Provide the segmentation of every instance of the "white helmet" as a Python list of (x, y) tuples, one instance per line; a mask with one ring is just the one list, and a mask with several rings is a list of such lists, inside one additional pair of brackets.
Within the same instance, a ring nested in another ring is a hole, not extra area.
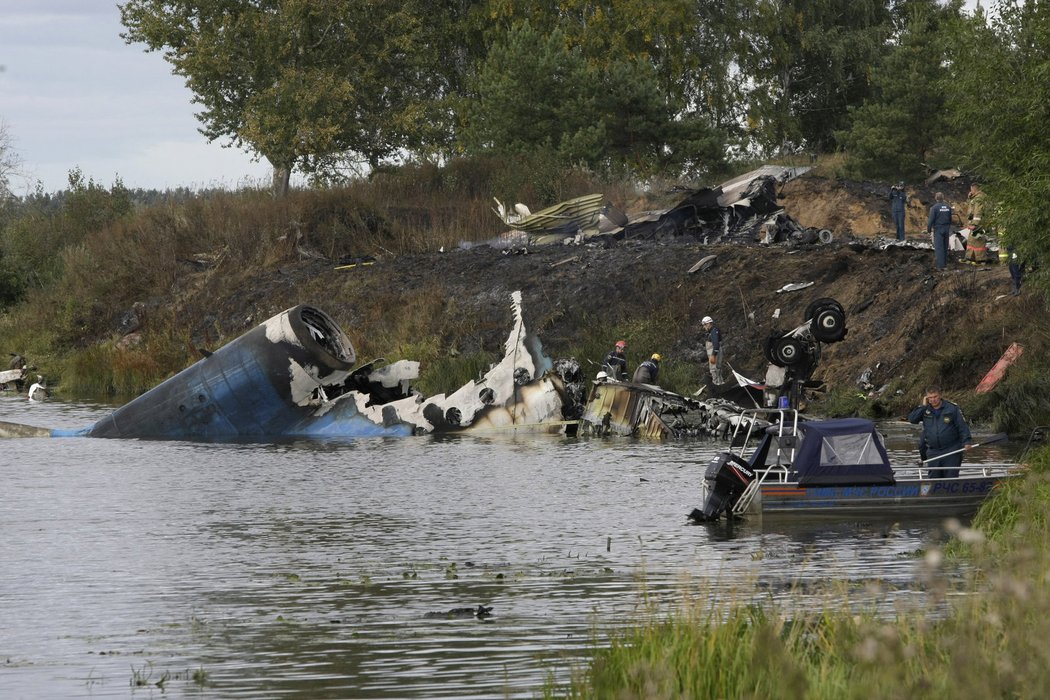
[(702, 324), (706, 324), (714, 322), (713, 318), (709, 316), (704, 316), (701, 321)]
[(608, 379), (608, 375), (605, 371), (601, 371), (597, 373), (596, 377), (596, 381), (603, 381)]

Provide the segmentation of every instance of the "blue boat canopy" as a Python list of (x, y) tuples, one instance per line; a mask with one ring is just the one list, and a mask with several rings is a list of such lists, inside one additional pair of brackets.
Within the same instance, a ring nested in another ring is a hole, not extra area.
[(882, 438), (872, 421), (856, 418), (799, 422), (798, 431), (801, 443), (797, 450), (793, 466), (798, 475), (798, 486), (895, 484), (893, 473)]

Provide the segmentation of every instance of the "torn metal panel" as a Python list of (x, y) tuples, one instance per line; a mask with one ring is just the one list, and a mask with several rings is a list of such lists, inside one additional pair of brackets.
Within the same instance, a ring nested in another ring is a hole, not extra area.
[[(356, 356), (350, 340), (328, 315), (312, 306), (300, 305), (275, 316), (85, 429), (50, 431), (51, 436), (128, 437), (178, 439), (227, 439), (295, 437), (348, 438), (371, 436), (403, 436), (426, 433), (515, 429), (563, 431), (576, 410), (573, 397), (582, 393), (565, 370), (556, 371), (537, 338), (526, 331), (522, 313), (520, 292), (512, 293), (513, 327), (504, 345), (504, 357), (477, 380), (470, 382), (451, 394), (425, 398), (410, 387), (419, 374), (419, 362), (404, 360), (387, 365), (382, 358), (354, 368)], [(19, 432), (0, 428), (0, 435), (17, 436)]]
[(515, 213), (511, 213), (504, 204), (495, 199), (498, 208), (494, 210), (506, 224), (515, 230), (533, 234), (551, 234), (574, 235), (581, 232), (592, 231), (597, 233), (600, 215), (603, 209), (605, 196), (601, 193), (593, 193), (565, 201), (532, 214), (525, 205), (515, 205)]
[(1024, 347), (1020, 343), (1013, 342), (1006, 350), (998, 361), (986, 375), (978, 385), (975, 391), (979, 394), (990, 392), (1004, 377), (1007, 369), (1019, 359), (1024, 351)]

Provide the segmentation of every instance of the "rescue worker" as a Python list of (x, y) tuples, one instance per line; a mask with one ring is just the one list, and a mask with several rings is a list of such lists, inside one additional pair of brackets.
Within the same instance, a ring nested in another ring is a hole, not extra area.
[[(925, 445), (925, 461), (929, 460), (930, 478), (955, 478), (959, 476), (963, 449), (969, 449), (972, 445), (972, 437), (968, 426), (958, 406), (942, 398), (940, 386), (933, 385), (926, 389), (922, 405), (912, 410), (907, 419), (909, 423), (922, 424), (923, 430), (920, 440), (920, 452)], [(936, 459), (941, 455), (949, 455), (942, 458)]]
[(935, 266), (937, 270), (942, 271), (946, 270), (953, 210), (946, 202), (942, 192), (936, 192), (935, 197), (935, 203), (931, 206), (928, 219), (927, 232), (932, 234), (935, 253)]
[(968, 195), (968, 211), (967, 218), (969, 223), (969, 227), (973, 229), (982, 229), (982, 219), (985, 196), (976, 183), (972, 183)]
[(603, 362), (601, 369), (606, 372), (609, 378), (618, 381), (626, 381), (629, 375), (627, 361), (625, 355), (626, 344), (625, 340), (618, 340), (615, 344), (614, 349), (607, 354)]
[(723, 358), (721, 334), (712, 317), (704, 316), (701, 322), (704, 333), (705, 348), (708, 360), (708, 368), (714, 385), (719, 386), (725, 382), (722, 374)]
[(970, 185), (970, 190), (968, 195), (967, 228), (969, 232), (964, 255), (965, 260), (972, 262), (988, 262), (988, 256), (987, 241), (982, 223), (982, 219), (985, 197), (978, 185), (975, 183)]
[(650, 358), (639, 365), (634, 374), (632, 381), (635, 383), (640, 383), (656, 385), (659, 369), (659, 364), (661, 360), (661, 355), (657, 353), (653, 353)]
[(904, 189), (905, 181), (899, 181), (896, 185), (891, 187), (889, 198), (891, 202), (891, 213), (896, 229), (896, 240), (901, 241), (905, 241), (905, 215), (908, 196)]

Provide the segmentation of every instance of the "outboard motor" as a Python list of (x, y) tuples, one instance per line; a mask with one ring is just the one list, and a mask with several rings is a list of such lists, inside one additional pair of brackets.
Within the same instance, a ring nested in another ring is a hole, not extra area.
[(688, 516), (697, 522), (717, 520), (723, 512), (729, 511), (755, 477), (755, 473), (741, 457), (728, 452), (720, 452), (709, 464), (705, 473), (707, 496), (701, 509), (694, 509)]

